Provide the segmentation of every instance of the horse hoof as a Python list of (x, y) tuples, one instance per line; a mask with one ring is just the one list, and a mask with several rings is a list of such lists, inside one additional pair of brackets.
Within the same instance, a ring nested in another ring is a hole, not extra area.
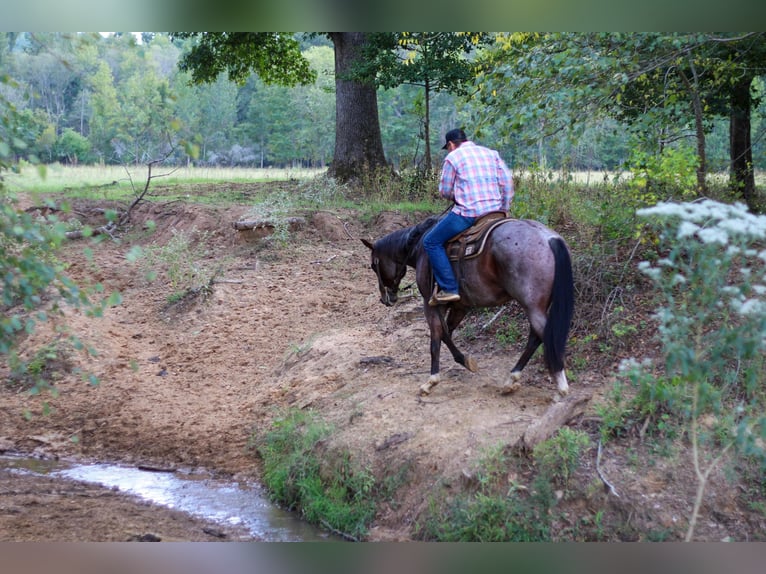
[(500, 392), (501, 395), (507, 395), (512, 394), (516, 392), (521, 388), (521, 384), (517, 382), (513, 383), (504, 385)]
[(467, 369), (471, 372), (477, 372), (478, 370), (478, 362), (473, 357), (469, 356), (465, 358), (465, 365)]
[(518, 381), (520, 380), (522, 376), (521, 371), (512, 371), (510, 374), (510, 379), (514, 381)]
[(439, 382), (439, 375), (431, 375), (428, 381), (422, 385), (419, 390), (420, 396), (426, 396), (430, 394), (432, 388), (436, 386)]

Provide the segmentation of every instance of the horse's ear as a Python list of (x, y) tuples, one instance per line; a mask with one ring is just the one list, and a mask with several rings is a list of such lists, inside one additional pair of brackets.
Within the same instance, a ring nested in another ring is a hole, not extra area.
[(373, 250), (373, 244), (369, 241), (363, 238), (361, 240), (363, 244), (369, 248), (371, 250)]

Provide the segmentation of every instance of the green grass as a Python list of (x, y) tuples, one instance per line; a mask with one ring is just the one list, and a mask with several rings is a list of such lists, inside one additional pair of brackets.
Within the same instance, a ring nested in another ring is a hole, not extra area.
[(376, 514), (376, 501), (380, 491), (370, 470), (356, 462), (347, 451), (327, 451), (323, 442), (332, 434), (332, 429), (310, 412), (291, 410), (274, 421), (270, 430), (254, 440), (256, 448), (263, 461), (263, 481), (274, 501), (300, 513), (307, 522), (320, 525), (351, 540), (361, 540), (366, 536), (368, 527)]
[(419, 518), (416, 527), (416, 537), (426, 541), (461, 542), (503, 542), (550, 541), (551, 511), (554, 501), (550, 482), (544, 478), (535, 481), (530, 489), (519, 485), (509, 477), (517, 475), (519, 459), (509, 453), (501, 443), (483, 451), (473, 467), (471, 485), (456, 491), (451, 487), (436, 493), (429, 501), (429, 507)]
[[(133, 192), (133, 185), (137, 189), (143, 189), (148, 173), (147, 165), (118, 166), (114, 165), (90, 165), (74, 166), (55, 164), (44, 166), (35, 166), (27, 164), (22, 166), (19, 172), (5, 174), (5, 184), (10, 191), (44, 194), (65, 192), (69, 195), (77, 197), (92, 197), (106, 199), (122, 199)], [(239, 183), (269, 182), (310, 179), (326, 171), (316, 169), (224, 168), (153, 166), (152, 176), (163, 176), (152, 179), (152, 186), (181, 186), (199, 184)]]

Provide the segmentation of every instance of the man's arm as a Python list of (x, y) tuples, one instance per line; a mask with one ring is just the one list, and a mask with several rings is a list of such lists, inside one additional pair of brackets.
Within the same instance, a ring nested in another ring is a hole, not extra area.
[(496, 157), (498, 172), (498, 180), (502, 195), (502, 200), (503, 210), (509, 215), (510, 206), (515, 192), (512, 174), (510, 170), (500, 156), (498, 153)]
[(440, 196), (447, 199), (454, 200), (454, 187), (456, 176), (456, 171), (451, 162), (445, 161), (442, 168), (442, 171), (438, 189)]

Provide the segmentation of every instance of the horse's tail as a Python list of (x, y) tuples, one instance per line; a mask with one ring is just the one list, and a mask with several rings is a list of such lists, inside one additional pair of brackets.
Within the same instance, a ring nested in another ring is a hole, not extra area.
[(565, 242), (559, 236), (549, 239), (549, 246), (554, 254), (555, 268), (551, 303), (543, 335), (544, 351), (544, 358), (546, 366), (551, 374), (563, 370), (566, 345), (574, 309), (574, 286), (571, 259)]

